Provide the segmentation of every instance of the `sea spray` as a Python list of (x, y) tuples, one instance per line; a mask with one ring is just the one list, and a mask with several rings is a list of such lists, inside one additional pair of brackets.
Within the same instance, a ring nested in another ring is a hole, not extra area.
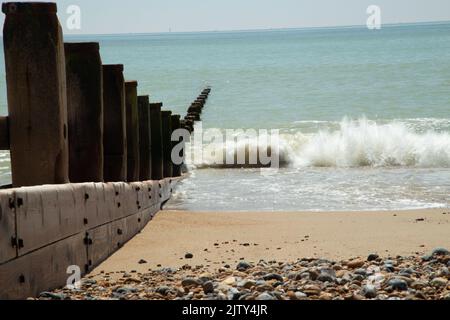
[(236, 168), (249, 167), (238, 161), (217, 161), (217, 155), (225, 155), (226, 159), (237, 159), (237, 154), (244, 154), (249, 158), (254, 157), (256, 153), (269, 153), (276, 149), (280, 166), (296, 168), (315, 167), (335, 167), (339, 168), (362, 167), (408, 167), (431, 168), (450, 168), (450, 133), (432, 130), (418, 132), (403, 122), (393, 121), (386, 123), (381, 123), (363, 118), (356, 120), (345, 118), (339, 124), (336, 129), (322, 129), (314, 133), (304, 133), (300, 129), (280, 134), (279, 139), (268, 144), (258, 137), (252, 137), (242, 140), (236, 144), (229, 144), (213, 139), (195, 147), (188, 146), (188, 153), (197, 153), (205, 149), (209, 151), (202, 154), (203, 158), (199, 161), (189, 164), (199, 168)]

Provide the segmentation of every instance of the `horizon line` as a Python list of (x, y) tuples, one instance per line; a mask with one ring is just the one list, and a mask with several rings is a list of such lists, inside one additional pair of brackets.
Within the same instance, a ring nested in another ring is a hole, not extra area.
[[(113, 33), (66, 33), (63, 35), (72, 36), (109, 36), (132, 35), (158, 35), (165, 34), (163, 35), (176, 34), (212, 33), (243, 32), (280, 31), (299, 30), (310, 30), (325, 29), (366, 28), (367, 25), (361, 24), (359, 25), (344, 25), (322, 26), (298, 27), (290, 27), (268, 28), (240, 29), (228, 29), (214, 30), (192, 31), (171, 31), (149, 32), (135, 32)], [(426, 25), (443, 24), (450, 23), (450, 20), (438, 20), (434, 21), (412, 22), (398, 22), (382, 24), (382, 28), (385, 27), (391, 27), (411, 25)]]

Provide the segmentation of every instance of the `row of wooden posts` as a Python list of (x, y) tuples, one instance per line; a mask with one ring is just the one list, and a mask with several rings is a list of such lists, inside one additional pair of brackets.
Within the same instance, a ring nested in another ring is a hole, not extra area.
[(8, 101), (8, 117), (0, 117), (0, 149), (10, 150), (13, 187), (53, 184), (92, 182), (108, 182), (157, 180), (181, 175), (181, 166), (172, 164), (171, 151), (174, 144), (171, 140), (172, 129), (185, 128), (192, 133), (194, 122), (200, 120), (200, 114), (212, 88), (206, 88), (189, 108), (187, 116), (183, 119), (169, 111), (161, 110), (163, 103), (151, 103), (148, 95), (138, 95), (138, 81), (124, 81), (124, 65), (102, 65), (99, 43), (64, 43), (62, 31), (57, 16), (57, 7), (55, 3), (31, 3), (16, 2), (2, 4), (2, 10), (6, 17), (3, 31)]

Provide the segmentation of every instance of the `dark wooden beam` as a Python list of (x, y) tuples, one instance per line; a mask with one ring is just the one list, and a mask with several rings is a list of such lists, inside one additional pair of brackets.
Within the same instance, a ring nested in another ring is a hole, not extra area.
[(10, 149), (9, 136), (9, 132), (8, 117), (0, 117), (0, 150), (8, 150)]

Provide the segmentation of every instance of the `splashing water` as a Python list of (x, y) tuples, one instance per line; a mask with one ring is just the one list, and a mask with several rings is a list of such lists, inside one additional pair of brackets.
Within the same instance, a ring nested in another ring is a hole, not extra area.
[[(353, 120), (346, 118), (339, 123), (338, 130), (324, 129), (314, 133), (304, 133), (300, 131), (280, 134), (279, 146), (266, 143), (267, 139), (262, 139), (264, 143), (258, 138), (251, 138), (230, 148), (228, 144), (221, 142), (215, 142), (214, 145), (204, 144), (202, 148), (215, 149), (215, 153), (203, 153), (203, 162), (195, 167), (200, 168), (240, 168), (245, 166), (238, 164), (231, 165), (217, 164), (215, 156), (218, 153), (226, 155), (232, 159), (238, 154), (257, 154), (262, 151), (267, 154), (272, 150), (279, 150), (280, 164), (291, 168), (322, 167), (348, 168), (353, 167), (407, 167), (430, 168), (450, 168), (450, 134), (446, 132), (441, 133), (431, 130), (421, 133), (416, 132), (404, 123), (398, 122), (393, 122), (382, 124), (364, 118)], [(199, 152), (199, 149), (191, 149), (190, 152)]]

